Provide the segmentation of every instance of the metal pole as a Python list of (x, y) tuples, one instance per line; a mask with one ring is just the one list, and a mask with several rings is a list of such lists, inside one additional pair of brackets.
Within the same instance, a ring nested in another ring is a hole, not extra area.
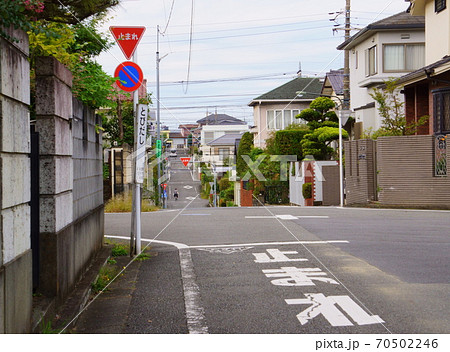
[(342, 111), (340, 111), (339, 116), (339, 165), (340, 189), (340, 207), (344, 207), (344, 197), (343, 190), (344, 192), (343, 185), (343, 165), (342, 138)]
[(214, 197), (213, 199), (214, 203), (214, 207), (217, 207), (217, 189), (216, 185), (217, 179), (216, 167), (214, 164), (213, 168), (214, 174)]
[[(157, 106), (157, 141), (161, 140), (160, 139), (160, 89), (159, 66), (160, 60), (159, 55), (159, 24), (157, 27), (157, 41), (156, 64), (156, 84)], [(161, 158), (158, 154), (157, 163), (157, 174), (158, 182), (157, 180), (158, 186), (157, 184), (158, 190), (158, 199), (161, 203), (161, 187), (160, 183), (161, 173)], [(161, 153), (162, 151), (162, 143), (161, 145)]]
[[(343, 95), (344, 101), (343, 106), (343, 110), (350, 110), (350, 77), (349, 50), (344, 50), (344, 80)], [(351, 26), (350, 23), (350, 0), (346, 0), (345, 19), (345, 41), (347, 41), (350, 37)]]
[[(134, 250), (135, 255), (141, 253), (141, 190), (140, 185), (136, 181), (136, 174), (137, 148), (137, 133), (138, 129), (137, 106), (139, 102), (139, 97), (138, 90), (133, 91), (133, 100), (134, 122), (134, 156), (133, 160), (134, 170), (134, 185), (135, 191), (134, 193), (135, 197), (133, 201), (134, 207), (134, 217), (135, 237), (136, 235)], [(137, 63), (137, 49), (133, 56), (133, 62)]]

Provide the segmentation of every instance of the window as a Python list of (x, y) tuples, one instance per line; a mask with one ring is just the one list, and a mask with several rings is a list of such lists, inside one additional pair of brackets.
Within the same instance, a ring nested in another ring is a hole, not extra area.
[(219, 148), (219, 150), (218, 151), (222, 161), (223, 160), (224, 160), (228, 158), (230, 154), (230, 149), (228, 148)]
[(210, 142), (214, 139), (214, 132), (205, 132), (204, 135), (204, 139), (203, 144), (206, 144)]
[(267, 128), (270, 130), (275, 129), (275, 125), (274, 112), (273, 110), (269, 110), (268, 112), (267, 110)]
[(375, 46), (372, 47), (366, 50), (365, 56), (366, 66), (366, 76), (371, 76), (376, 74), (377, 72), (376, 53), (377, 51)]
[(445, 89), (432, 90), (433, 98), (434, 126), (434, 130), (435, 134), (441, 134), (445, 135), (450, 133), (450, 89), (447, 88)]
[(425, 62), (425, 45), (422, 43), (418, 44), (387, 44), (383, 46), (383, 68), (384, 72), (390, 72), (413, 71), (420, 68), (424, 66)]
[(281, 130), (285, 128), (293, 123), (304, 123), (304, 121), (295, 118), (300, 112), (300, 110), (267, 110), (267, 128), (270, 130)]
[(446, 0), (435, 0), (435, 12), (439, 12), (445, 9), (446, 7)]
[(275, 127), (278, 131), (279, 130), (283, 129), (282, 124), (282, 110), (276, 110), (275, 113)]
[(289, 126), (292, 122), (292, 111), (290, 110), (284, 110), (284, 127), (285, 127)]

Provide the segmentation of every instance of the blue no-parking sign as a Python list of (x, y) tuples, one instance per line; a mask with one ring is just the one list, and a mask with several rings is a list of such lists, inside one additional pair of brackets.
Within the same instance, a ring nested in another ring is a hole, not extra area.
[(140, 67), (136, 63), (129, 61), (125, 61), (116, 68), (114, 76), (120, 79), (116, 81), (119, 88), (125, 91), (130, 92), (137, 90), (140, 86), (143, 80), (143, 73)]

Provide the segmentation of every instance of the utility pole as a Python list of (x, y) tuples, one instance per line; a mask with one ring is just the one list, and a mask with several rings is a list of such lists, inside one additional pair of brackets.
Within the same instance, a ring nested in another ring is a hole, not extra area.
[[(157, 41), (156, 64), (156, 71), (157, 99), (157, 146), (159, 142), (161, 146), (161, 150), (162, 152), (162, 145), (160, 135), (160, 86), (159, 69), (159, 65), (161, 60), (159, 56), (159, 37), (160, 29), (159, 31), (159, 24), (157, 27)], [(161, 152), (157, 156), (157, 173), (158, 201), (161, 202), (161, 187), (160, 183), (161, 173)]]
[[(344, 84), (343, 91), (343, 103), (342, 110), (350, 110), (350, 74), (349, 51), (347, 48), (344, 52), (344, 79), (343, 86)], [(346, 0), (345, 17), (345, 42), (350, 38), (351, 27), (350, 18), (350, 0)]]

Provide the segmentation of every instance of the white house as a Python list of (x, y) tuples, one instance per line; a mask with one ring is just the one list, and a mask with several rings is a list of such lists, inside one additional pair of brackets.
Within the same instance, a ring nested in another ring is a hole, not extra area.
[(211, 151), (211, 147), (209, 143), (225, 135), (240, 135), (250, 130), (250, 127), (245, 122), (225, 114), (212, 114), (196, 122), (202, 126), (200, 142), (200, 150), (203, 154), (202, 161), (209, 163)]
[(425, 62), (425, 22), (423, 16), (411, 16), (408, 12), (403, 12), (370, 24), (340, 45), (337, 49), (350, 51), (350, 107), (354, 111), (356, 136), (362, 132), (371, 129), (376, 130), (380, 128), (382, 121), (379, 115), (373, 99), (370, 95), (375, 87), (383, 83), (390, 78), (400, 77), (423, 66)]

